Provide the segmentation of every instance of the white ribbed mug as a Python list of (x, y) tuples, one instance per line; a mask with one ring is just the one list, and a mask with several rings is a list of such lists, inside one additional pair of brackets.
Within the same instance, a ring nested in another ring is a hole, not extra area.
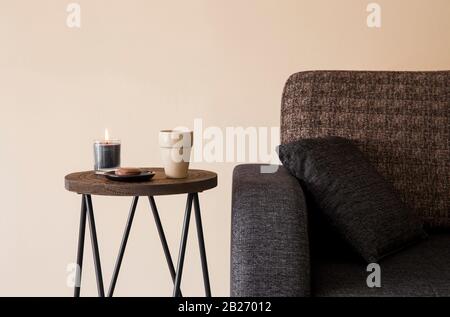
[(187, 178), (191, 151), (193, 144), (193, 131), (171, 130), (161, 130), (159, 134), (159, 143), (164, 170), (167, 177), (172, 178)]

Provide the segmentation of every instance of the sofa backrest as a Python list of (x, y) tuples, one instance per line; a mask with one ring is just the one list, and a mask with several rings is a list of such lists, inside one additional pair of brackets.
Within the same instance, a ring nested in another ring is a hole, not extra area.
[(302, 138), (335, 135), (355, 140), (382, 175), (392, 182), (406, 203), (415, 209), (422, 218), (426, 226), (450, 228), (450, 71), (428, 72), (379, 72), (357, 71), (313, 71), (294, 74), (288, 80), (284, 90), (281, 113), (281, 143), (287, 143)]

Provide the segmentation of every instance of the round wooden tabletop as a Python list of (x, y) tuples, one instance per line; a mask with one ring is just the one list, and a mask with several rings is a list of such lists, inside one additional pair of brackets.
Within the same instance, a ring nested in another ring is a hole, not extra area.
[(152, 179), (144, 182), (121, 182), (109, 180), (104, 175), (98, 175), (91, 171), (73, 173), (65, 176), (65, 188), (69, 191), (75, 192), (81, 194), (101, 195), (112, 196), (150, 196), (169, 195), (187, 193), (194, 193), (204, 191), (213, 188), (217, 186), (217, 174), (213, 172), (204, 170), (189, 170), (187, 178), (177, 179), (166, 178), (163, 168), (144, 168), (153, 171), (157, 174)]

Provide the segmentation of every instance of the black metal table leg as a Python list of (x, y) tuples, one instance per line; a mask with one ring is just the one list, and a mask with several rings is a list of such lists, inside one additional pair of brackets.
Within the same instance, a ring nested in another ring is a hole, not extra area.
[(91, 239), (92, 246), (94, 257), (94, 261), (96, 273), (98, 293), (101, 298), (105, 296), (104, 290), (102, 273), (100, 260), (98, 244), (96, 230), (93, 210), (92, 203), (91, 195), (86, 195), (86, 204), (90, 227)]
[[(194, 209), (201, 260), (205, 292), (207, 297), (211, 296), (210, 284), (207, 263), (205, 246), (198, 193), (188, 193), (183, 224), (177, 267), (176, 272), (172, 259), (153, 195), (148, 197), (166, 259), (174, 285), (173, 293), (173, 297), (182, 296), (181, 289), (180, 289), (190, 222), (191, 210), (194, 203)], [(77, 256), (77, 267), (76, 282), (74, 290), (74, 297), (80, 297), (82, 267), (86, 225), (86, 221), (89, 222), (97, 284), (98, 293), (101, 298), (105, 296), (103, 280), (94, 215), (91, 195), (83, 193), (82, 198), (79, 234)], [(108, 296), (112, 297), (114, 292), (132, 225), (139, 197), (137, 195), (133, 200), (124, 232), (109, 289)]]
[(189, 192), (187, 199), (184, 220), (182, 234), (180, 245), (180, 247), (177, 267), (175, 280), (175, 284), (173, 292), (173, 296), (175, 297), (178, 295), (180, 288), (183, 267), (184, 263), (184, 259), (188, 234), (189, 225), (192, 206), (193, 194)]
[(207, 262), (205, 246), (201, 216), (198, 194), (199, 193), (195, 193), (193, 198), (194, 200), (194, 210), (196, 222), (197, 231), (201, 260), (202, 268), (204, 284), (206, 297), (211, 297), (211, 293)]
[[(156, 204), (155, 200), (153, 196), (149, 196), (149, 201), (153, 215), (154, 217), (158, 232), (164, 252), (165, 256), (174, 285), (175, 283), (176, 273), (168, 245), (162, 225)], [(178, 295), (176, 295), (182, 297), (182, 293), (180, 288)]]
[(128, 218), (127, 222), (120, 247), (119, 252), (118, 258), (117, 258), (114, 270), (108, 293), (108, 297), (112, 297), (113, 295), (118, 276), (123, 258), (127, 243), (132, 224), (137, 205), (139, 197), (135, 196), (133, 199)]
[(81, 210), (80, 218), (79, 233), (78, 241), (77, 256), (77, 262), (75, 282), (74, 297), (80, 297), (81, 282), (82, 270), (82, 266), (84, 250), (85, 233), (86, 223), (86, 206), (85, 195), (82, 195)]

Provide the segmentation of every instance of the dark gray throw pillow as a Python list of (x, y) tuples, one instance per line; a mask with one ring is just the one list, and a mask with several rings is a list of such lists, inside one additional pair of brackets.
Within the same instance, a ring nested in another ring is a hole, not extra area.
[(305, 187), (326, 220), (367, 262), (375, 262), (386, 256), (426, 237), (419, 219), (401, 200), (392, 185), (385, 180), (370, 163), (359, 149), (349, 140), (338, 137), (328, 137), (326, 138), (306, 139), (279, 146), (279, 156), (283, 164)]

